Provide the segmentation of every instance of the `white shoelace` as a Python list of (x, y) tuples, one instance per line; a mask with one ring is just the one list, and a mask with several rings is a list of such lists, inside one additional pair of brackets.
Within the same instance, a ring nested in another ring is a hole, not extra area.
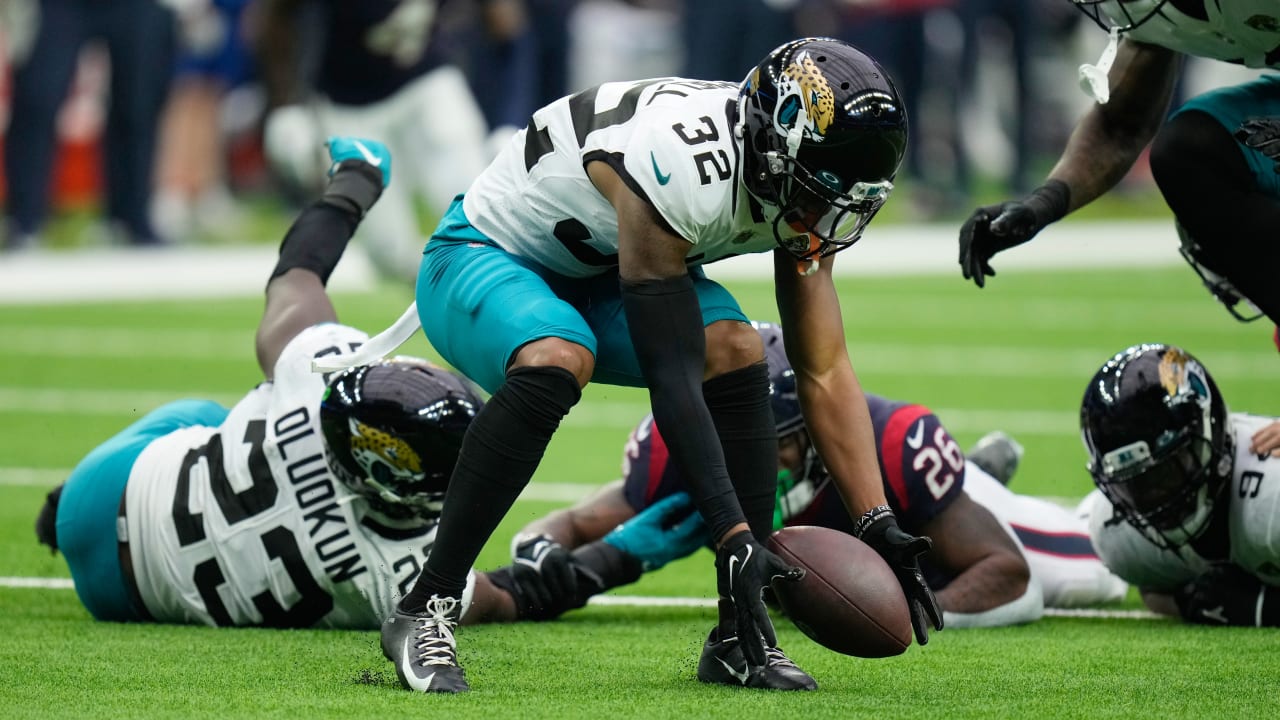
[(418, 659), (424, 665), (435, 665), (456, 666), (456, 643), (453, 630), (457, 623), (450, 617), (459, 602), (456, 598), (433, 595), (426, 604), (427, 615), (418, 619), (420, 626), (416, 636), (417, 642), (415, 646), (419, 652)]
[(797, 667), (794, 662), (789, 659), (778, 647), (765, 647), (766, 660), (765, 667), (780, 666)]

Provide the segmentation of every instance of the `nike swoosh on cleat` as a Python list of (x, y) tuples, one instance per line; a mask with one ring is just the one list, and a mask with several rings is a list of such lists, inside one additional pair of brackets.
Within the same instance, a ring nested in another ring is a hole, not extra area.
[(919, 450), (923, 443), (924, 421), (922, 418), (918, 423), (914, 435), (906, 438), (906, 443), (913, 449)]
[(732, 667), (731, 665), (721, 658), (716, 658), (717, 661), (735, 678), (742, 684), (746, 683), (748, 676), (747, 670), (739, 671)]
[(376, 156), (372, 153), (360, 141), (356, 140), (352, 142), (356, 148), (370, 165), (378, 168), (382, 163), (382, 158)]
[(425, 679), (417, 677), (413, 670), (412, 662), (409, 655), (409, 646), (413, 640), (412, 634), (405, 637), (405, 639), (402, 645), (401, 662), (405, 672), (406, 683), (410, 685), (411, 689), (425, 692), (429, 690), (435, 674), (434, 672), (426, 676)]
[(664, 175), (661, 171), (656, 160), (656, 157), (653, 151), (651, 151), (651, 160), (657, 181), (661, 185), (667, 185), (671, 178), (670, 172)]

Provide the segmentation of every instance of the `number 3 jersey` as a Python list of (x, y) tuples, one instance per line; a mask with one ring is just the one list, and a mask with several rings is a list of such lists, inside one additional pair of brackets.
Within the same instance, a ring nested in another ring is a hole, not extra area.
[[(1231, 427), (1235, 442), (1235, 461), (1231, 481), (1220, 502), (1227, 504), (1230, 543), (1229, 560), (1268, 584), (1280, 586), (1280, 458), (1269, 455), (1259, 457), (1249, 451), (1251, 435), (1276, 419), (1232, 412)], [(1175, 552), (1158, 547), (1134, 526), (1114, 516), (1113, 505), (1096, 489), (1082, 507), (1088, 511), (1091, 537), (1099, 555), (1112, 571), (1132, 584), (1157, 592), (1172, 592), (1208, 569), (1211, 560), (1198, 555), (1191, 547), (1183, 546)]]
[(475, 181), (464, 197), (463, 208), (470, 223), (503, 249), (567, 277), (590, 277), (618, 265), (618, 223), (616, 211), (594, 186), (585, 171), (586, 163), (599, 160), (610, 165), (634, 193), (647, 200), (675, 233), (692, 244), (689, 264), (700, 265), (730, 256), (774, 249), (776, 244), (763, 207), (747, 198), (740, 182), (741, 148), (733, 132), (737, 86), (727, 83), (667, 78), (628, 82), (607, 83), (558, 100), (534, 113), (530, 122)]
[(418, 574), (435, 535), (435, 522), (420, 521), (409, 527), (390, 525), (368, 514), (366, 504), (329, 473), (320, 432), (319, 405), (327, 380), (309, 368), (313, 357), (351, 351), (367, 340), (365, 333), (339, 324), (323, 324), (306, 329), (289, 343), (276, 363), (273, 381), (263, 382), (236, 404), (220, 427), (189, 427), (154, 440), (136, 459), (126, 487), (126, 529), (139, 593), (156, 621), (240, 626), (377, 628)]

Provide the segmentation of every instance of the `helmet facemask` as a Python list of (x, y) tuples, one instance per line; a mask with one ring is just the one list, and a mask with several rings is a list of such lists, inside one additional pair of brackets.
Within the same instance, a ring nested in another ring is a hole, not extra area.
[[(1142, 25), (1154, 17), (1161, 14), (1161, 10), (1168, 0), (1149, 0), (1143, 3), (1131, 3), (1124, 0), (1072, 0), (1075, 7), (1096, 23), (1102, 29), (1119, 33), (1129, 32)], [(1103, 9), (1104, 4), (1114, 5), (1119, 11), (1115, 17)], [(1144, 11), (1131, 12), (1130, 5), (1147, 5)]]

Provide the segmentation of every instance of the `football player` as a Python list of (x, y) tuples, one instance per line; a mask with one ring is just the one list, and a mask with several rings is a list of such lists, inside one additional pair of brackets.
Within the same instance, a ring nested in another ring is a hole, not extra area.
[[(333, 163), (324, 197), (303, 210), (285, 237), (267, 287), (264, 312), (254, 345), (265, 380), (229, 409), (207, 400), (181, 400), (157, 408), (88, 454), (60, 487), (50, 493), (36, 524), (39, 541), (64, 554), (83, 605), (97, 620), (154, 621), (231, 626), (377, 628), (415, 579), (433, 542), (440, 505), (464, 432), (483, 403), (473, 387), (458, 376), (414, 358), (396, 358), (323, 377), (310, 371), (312, 358), (349, 350), (368, 340), (362, 331), (340, 324), (324, 288), (353, 231), (389, 181), (391, 157), (380, 143), (335, 137), (328, 144)], [(461, 604), (467, 622), (515, 615), (509, 595), (494, 588), (483, 575), (469, 575)]]
[[(733, 297), (703, 273), (703, 265), (744, 253), (773, 252), (777, 300), (809, 432), (853, 518), (855, 533), (883, 555), (905, 589), (918, 643), (943, 622), (916, 560), (930, 542), (902, 531), (884, 496), (866, 403), (848, 357), (832, 270), (836, 252), (855, 243), (889, 194), (904, 151), (908, 125), (898, 94), (881, 65), (854, 47), (828, 38), (804, 38), (774, 49), (740, 84), (667, 78), (601, 84), (541, 108), (447, 213), (424, 250), (414, 308), (361, 353), (318, 363), (323, 368), (358, 362), (411, 335), (415, 315), (432, 344), (452, 366), (493, 394), (468, 431), (443, 509), (435, 546), (417, 583), (384, 628), (384, 642), (394, 647), (453, 639), (457, 615), (430, 612), (437, 602), (457, 606), (471, 564), (538, 467), (548, 442), (589, 381), (646, 387), (675, 464), (690, 481), (691, 497), (713, 533), (720, 619), (703, 644), (699, 680), (741, 687), (810, 690), (817, 684), (780, 651), (760, 593), (776, 577), (795, 579), (801, 574), (762, 545), (773, 526), (776, 448), (763, 344)], [(401, 681), (410, 689), (460, 692), (469, 688), (460, 664), (447, 671), (391, 652)], [(555, 547), (537, 542), (521, 560), (536, 564)]]
[(482, 170), (488, 157), (486, 122), (463, 73), (449, 53), (441, 16), (454, 8), (446, 0), (269, 0), (262, 3), (259, 54), (263, 78), (272, 108), (264, 127), (264, 147), (276, 171), (307, 188), (322, 179), (324, 163), (314, 155), (325, 135), (357, 135), (381, 140), (396, 158), (421, 158), (400, 164), (398, 184), (391, 186), (361, 225), (359, 241), (381, 276), (413, 283), (425, 238), (418, 221), (418, 204), (422, 204), (437, 218)]
[[(1123, 598), (1128, 586), (1109, 572), (1090, 547), (1086, 521), (1052, 502), (1013, 493), (1006, 487), (1022, 449), (1001, 433), (988, 435), (967, 459), (937, 417), (922, 405), (898, 402), (867, 394), (887, 500), (908, 532), (929, 535), (935, 544), (922, 563), (949, 627), (988, 627), (1035, 621), (1046, 607), (1079, 607)], [(569, 509), (557, 511), (526, 526), (513, 545), (544, 541), (576, 549), (568, 563), (581, 574), (577, 597), (562, 597), (558, 574), (543, 566), (551, 581), (513, 566), (514, 575), (503, 573), (500, 584), (513, 590), (523, 617), (545, 619), (583, 604), (590, 595), (639, 579), (641, 572), (655, 569), (704, 545), (707, 533), (687, 498), (688, 482), (670, 461), (664, 438), (649, 415), (632, 433), (623, 457), (623, 477)], [(851, 533), (854, 526), (809, 438), (796, 392), (796, 377), (785, 356), (781, 331), (776, 325), (758, 324), (770, 366), (771, 403), (777, 428), (779, 480), (774, 525), (819, 525)]]
[(1151, 610), (1181, 617), (1188, 622), (1213, 625), (1280, 626), (1280, 533), (1280, 457), (1251, 450), (1252, 435), (1275, 423), (1275, 419), (1230, 411), (1210, 374), (1194, 357), (1177, 347), (1159, 343), (1132, 346), (1114, 356), (1098, 370), (1085, 389), (1081, 412), (1082, 435), (1089, 457), (1089, 470), (1098, 489), (1089, 500), (1090, 534), (1100, 557), (1118, 575), (1138, 587)]
[(1276, 47), (1280, 13), (1273, 3), (1254, 0), (1071, 0), (1112, 36), (1098, 66), (1081, 66), (1082, 80), (1097, 100), (1078, 123), (1048, 181), (1025, 198), (976, 209), (959, 231), (961, 273), (981, 287), (995, 273), (990, 262), (994, 254), (1028, 241), (1049, 224), (1086, 205), (1119, 183), (1150, 143), (1150, 169), (1175, 217), (1183, 254), (1214, 295), (1241, 320), (1265, 316), (1280, 325), (1280, 283), (1274, 282), (1280, 263), (1280, 245), (1272, 236), (1280, 221), (1280, 176), (1275, 171), (1280, 145), (1280, 77), (1271, 74), (1237, 86), (1217, 89), (1196, 97), (1169, 114), (1171, 97), (1188, 55), (1259, 67), (1280, 68)]

